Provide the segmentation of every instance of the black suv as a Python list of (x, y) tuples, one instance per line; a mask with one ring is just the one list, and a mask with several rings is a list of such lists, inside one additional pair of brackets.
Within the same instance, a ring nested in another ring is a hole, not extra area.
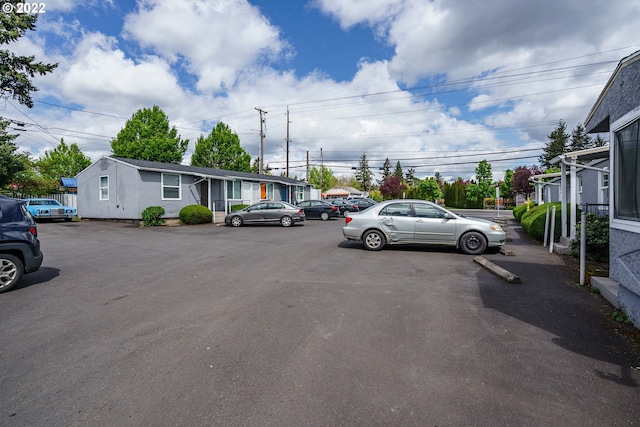
[(0, 196), (0, 293), (10, 290), (18, 283), (24, 274), (37, 271), (40, 267), (43, 259), (43, 255), (40, 249), (40, 243), (37, 237), (37, 225), (27, 210), (22, 200)]

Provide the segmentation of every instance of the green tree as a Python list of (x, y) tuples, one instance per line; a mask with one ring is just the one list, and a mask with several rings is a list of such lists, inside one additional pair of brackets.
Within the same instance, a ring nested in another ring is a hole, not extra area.
[(383, 170), (382, 175), (382, 182), (384, 182), (390, 175), (391, 177), (391, 167), (389, 158), (386, 158), (385, 162), (384, 162), (382, 170)]
[(568, 150), (568, 142), (570, 137), (566, 130), (566, 123), (562, 120), (560, 120), (552, 132), (547, 136), (549, 140), (543, 150), (545, 151), (539, 157), (539, 162), (544, 170), (553, 166), (550, 161), (559, 155), (566, 153)]
[(569, 151), (577, 151), (586, 149), (594, 147), (594, 142), (590, 135), (587, 134), (585, 129), (583, 125), (579, 123), (573, 131), (570, 138)]
[(372, 179), (373, 179), (371, 171), (369, 167), (368, 161), (364, 152), (360, 158), (359, 166), (356, 171), (355, 175), (357, 180), (361, 186), (361, 190), (369, 192), (372, 188)]
[(201, 135), (196, 142), (194, 153), (191, 159), (191, 165), (194, 166), (216, 168), (235, 171), (247, 172), (251, 172), (251, 156), (241, 147), (239, 138), (237, 134), (231, 131), (228, 125), (220, 121), (207, 137)]
[(21, 170), (15, 174), (11, 182), (11, 190), (20, 194), (23, 194), (39, 196), (50, 194), (57, 192), (59, 187), (59, 179), (54, 179), (46, 178), (41, 175), (38, 170), (35, 163), (28, 154), (23, 154), (19, 156), (19, 160), (23, 165)]
[[(19, 56), (6, 49), (0, 49), (0, 96), (10, 96), (27, 107), (32, 108), (33, 104), (31, 93), (39, 90), (31, 83), (31, 79), (37, 75), (45, 75), (53, 71), (59, 64), (48, 64), (41, 62), (36, 62), (35, 56)], [(0, 45), (5, 45), (16, 41), (28, 31), (36, 29), (37, 14), (16, 14), (16, 7), (10, 13), (0, 12)], [(10, 4), (14, 6), (20, 3), (24, 0), (5, 0), (2, 4)]]
[(493, 196), (493, 186), (491, 166), (486, 160), (482, 160), (478, 165), (475, 171), (476, 175), (476, 183), (466, 185), (466, 199), (476, 207), (481, 206), (484, 198)]
[(504, 180), (500, 184), (500, 193), (501, 197), (506, 198), (513, 198), (514, 189), (513, 191), (514, 174), (513, 170), (509, 169), (505, 171)]
[(91, 159), (87, 156), (83, 154), (77, 144), (73, 143), (67, 147), (62, 138), (61, 141), (57, 147), (50, 151), (46, 151), (44, 155), (40, 159), (35, 162), (35, 166), (39, 171), (43, 178), (58, 181), (64, 177), (73, 177), (86, 168), (91, 165)]
[(419, 182), (420, 181), (415, 175), (415, 168), (413, 167), (409, 167), (406, 176), (406, 181), (409, 186), (416, 186)]
[(418, 197), (421, 199), (436, 202), (443, 197), (443, 192), (440, 187), (435, 177), (429, 177), (421, 180), (418, 186)]
[(25, 165), (24, 159), (25, 155), (23, 154), (17, 153), (17, 147), (13, 141), (17, 138), (17, 135), (8, 134), (6, 130), (10, 122), (0, 119), (0, 187), (4, 187), (12, 182), (15, 175), (24, 169)]
[(404, 178), (403, 170), (399, 160), (397, 162), (393, 175), (402, 179)]
[(111, 143), (112, 152), (114, 156), (136, 159), (180, 164), (188, 145), (188, 140), (182, 140), (178, 134), (176, 128), (169, 126), (169, 119), (159, 107), (155, 105), (151, 108), (144, 108), (139, 110), (126, 122), (125, 126)]
[(330, 188), (331, 188), (337, 184), (338, 180), (333, 174), (332, 169), (325, 167), (318, 168), (316, 167), (312, 167), (309, 172), (309, 183), (313, 184), (317, 188), (321, 189), (322, 192), (326, 192)]

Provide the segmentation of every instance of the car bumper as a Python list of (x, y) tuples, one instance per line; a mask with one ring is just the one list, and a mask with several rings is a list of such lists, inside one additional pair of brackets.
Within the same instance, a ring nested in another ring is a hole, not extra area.
[(506, 242), (506, 233), (503, 229), (503, 231), (494, 231), (486, 235), (487, 239), (487, 243), (489, 247), (496, 247), (504, 245)]
[(361, 240), (362, 233), (362, 229), (358, 228), (354, 228), (346, 226), (345, 225), (342, 229), (343, 235), (347, 240), (354, 240), (358, 241)]

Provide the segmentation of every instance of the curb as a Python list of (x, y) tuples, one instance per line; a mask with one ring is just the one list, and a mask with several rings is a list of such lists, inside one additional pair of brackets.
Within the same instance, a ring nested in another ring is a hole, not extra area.
[(522, 280), (516, 275), (498, 266), (485, 258), (481, 256), (477, 256), (472, 260), (479, 264), (496, 276), (500, 277), (510, 283), (514, 284), (518, 283), (522, 283)]

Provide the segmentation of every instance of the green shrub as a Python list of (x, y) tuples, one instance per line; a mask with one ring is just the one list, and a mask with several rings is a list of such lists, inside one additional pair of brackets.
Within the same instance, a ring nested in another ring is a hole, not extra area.
[(191, 225), (196, 224), (200, 224), (211, 223), (213, 215), (211, 210), (204, 206), (200, 205), (189, 205), (182, 208), (179, 213), (179, 218), (182, 223)]
[[(600, 261), (608, 259), (609, 239), (609, 217), (597, 215), (593, 213), (587, 213), (586, 218), (586, 257), (591, 260)], [(581, 231), (581, 224), (576, 224), (576, 239), (571, 242), (572, 255), (579, 256)]]
[[(544, 234), (547, 206), (548, 206), (551, 214), (553, 206), (556, 206), (554, 237), (554, 241), (558, 241), (561, 234), (561, 204), (556, 202), (557, 203), (548, 203), (533, 207), (529, 211), (525, 211), (521, 216), (521, 224), (523, 229), (529, 236), (535, 240), (541, 241), (544, 240)], [(549, 225), (551, 228), (551, 223)]]
[(142, 214), (142, 218), (144, 226), (146, 227), (164, 225), (165, 221), (161, 218), (165, 213), (164, 207), (158, 206), (150, 206), (143, 210)]
[[(526, 203), (513, 208), (513, 213), (514, 217), (516, 220), (521, 221), (521, 218), (524, 213), (527, 212), (527, 207)], [(536, 205), (530, 203), (530, 208), (534, 207)]]
[(243, 209), (249, 206), (250, 205), (244, 204), (237, 204), (235, 205), (231, 205), (230, 208), (231, 212)]

